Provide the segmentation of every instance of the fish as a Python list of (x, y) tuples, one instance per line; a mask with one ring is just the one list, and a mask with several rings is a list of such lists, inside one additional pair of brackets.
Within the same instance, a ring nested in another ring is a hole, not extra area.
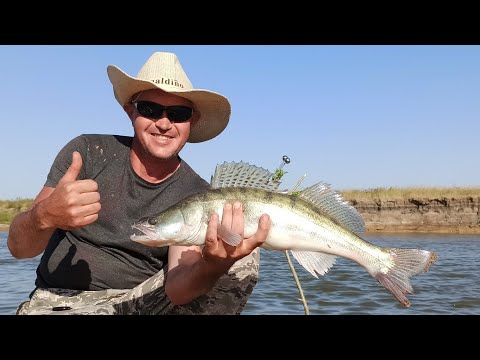
[[(334, 264), (338, 257), (346, 258), (357, 263), (385, 288), (389, 291), (398, 302), (408, 308), (411, 304), (406, 294), (414, 294), (410, 278), (415, 275), (426, 271), (439, 258), (435, 252), (413, 248), (380, 247), (364, 239), (364, 223), (357, 210), (326, 182), (319, 182), (301, 191), (288, 193), (259, 187), (229, 186), (209, 189), (201, 193), (189, 196), (161, 213), (144, 217), (131, 226), (135, 230), (130, 240), (153, 247), (204, 245), (208, 220), (213, 213), (219, 214), (220, 222), (224, 204), (238, 201), (242, 204), (245, 224), (244, 233), (245, 238), (252, 236), (257, 230), (259, 218), (265, 213), (270, 216), (271, 227), (267, 237), (261, 248), (268, 250), (288, 250), (304, 269), (314, 276), (325, 275)], [(218, 236), (229, 245), (236, 246), (242, 241), (241, 236), (230, 231), (219, 223)]]

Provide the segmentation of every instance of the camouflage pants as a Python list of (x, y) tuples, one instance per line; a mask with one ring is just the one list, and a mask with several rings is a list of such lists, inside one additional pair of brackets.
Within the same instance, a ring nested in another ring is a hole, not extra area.
[(47, 289), (37, 288), (32, 294), (30, 300), (19, 305), (16, 315), (78, 315), (82, 314), (129, 315), (141, 315), (196, 314), (203, 315), (212, 314), (239, 315), (245, 306), (258, 278), (260, 252), (257, 248), (252, 254), (236, 262), (228, 272), (220, 278), (212, 290), (187, 304), (178, 306), (171, 304), (166, 295), (164, 289), (165, 271), (161, 271), (133, 289), (110, 289), (98, 291), (88, 291), (51, 288)]

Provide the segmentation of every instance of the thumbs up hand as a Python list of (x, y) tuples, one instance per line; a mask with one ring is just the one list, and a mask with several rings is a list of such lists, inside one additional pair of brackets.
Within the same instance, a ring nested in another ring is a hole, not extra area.
[(72, 154), (72, 160), (71, 164), (62, 178), (59, 182), (59, 183), (63, 183), (76, 181), (78, 176), (80, 173), (83, 163), (83, 161), (80, 153), (76, 151), (75, 150)]
[(98, 214), (101, 208), (100, 202), (100, 195), (98, 191), (98, 185), (93, 179), (77, 180), (82, 167), (82, 158), (79, 152), (75, 151), (72, 155), (72, 162), (64, 175), (60, 180), (52, 193), (45, 201), (45, 217), (43, 221), (49, 224), (53, 228), (58, 228), (68, 230), (82, 227), (90, 224), (94, 222), (98, 219)]

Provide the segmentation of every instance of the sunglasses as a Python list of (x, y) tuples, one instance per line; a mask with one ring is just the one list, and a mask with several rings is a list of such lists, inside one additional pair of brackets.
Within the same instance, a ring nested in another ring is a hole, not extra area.
[(136, 101), (132, 102), (135, 107), (141, 116), (155, 120), (161, 119), (165, 110), (167, 117), (171, 122), (175, 122), (180, 123), (189, 121), (193, 113), (193, 109), (187, 106), (165, 106), (154, 102), (146, 101)]

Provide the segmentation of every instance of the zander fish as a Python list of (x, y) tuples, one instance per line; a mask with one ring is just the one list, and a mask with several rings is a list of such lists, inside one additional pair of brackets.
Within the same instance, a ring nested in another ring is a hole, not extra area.
[[(429, 267), (438, 257), (435, 253), (425, 250), (375, 246), (361, 237), (364, 230), (364, 223), (357, 211), (327, 184), (321, 182), (293, 195), (263, 189), (240, 187), (226, 187), (214, 189), (187, 198), (158, 215), (144, 218), (131, 226), (142, 233), (132, 235), (131, 240), (150, 246), (179, 246), (203, 245), (209, 217), (214, 212), (218, 213), (221, 219), (224, 203), (238, 201), (243, 205), (245, 226), (244, 237), (250, 237), (256, 232), (260, 216), (265, 213), (271, 217), (271, 226), (267, 239), (261, 247), (270, 250), (290, 250), (294, 258), (313, 276), (324, 275), (334, 264), (336, 257), (343, 257), (354, 261), (366, 269), (368, 273), (387, 289), (405, 307), (411, 306), (405, 294), (412, 294), (413, 290), (409, 278), (418, 273), (427, 271)], [(219, 225), (218, 233), (220, 238), (230, 245), (236, 246), (242, 241), (241, 237)]]

